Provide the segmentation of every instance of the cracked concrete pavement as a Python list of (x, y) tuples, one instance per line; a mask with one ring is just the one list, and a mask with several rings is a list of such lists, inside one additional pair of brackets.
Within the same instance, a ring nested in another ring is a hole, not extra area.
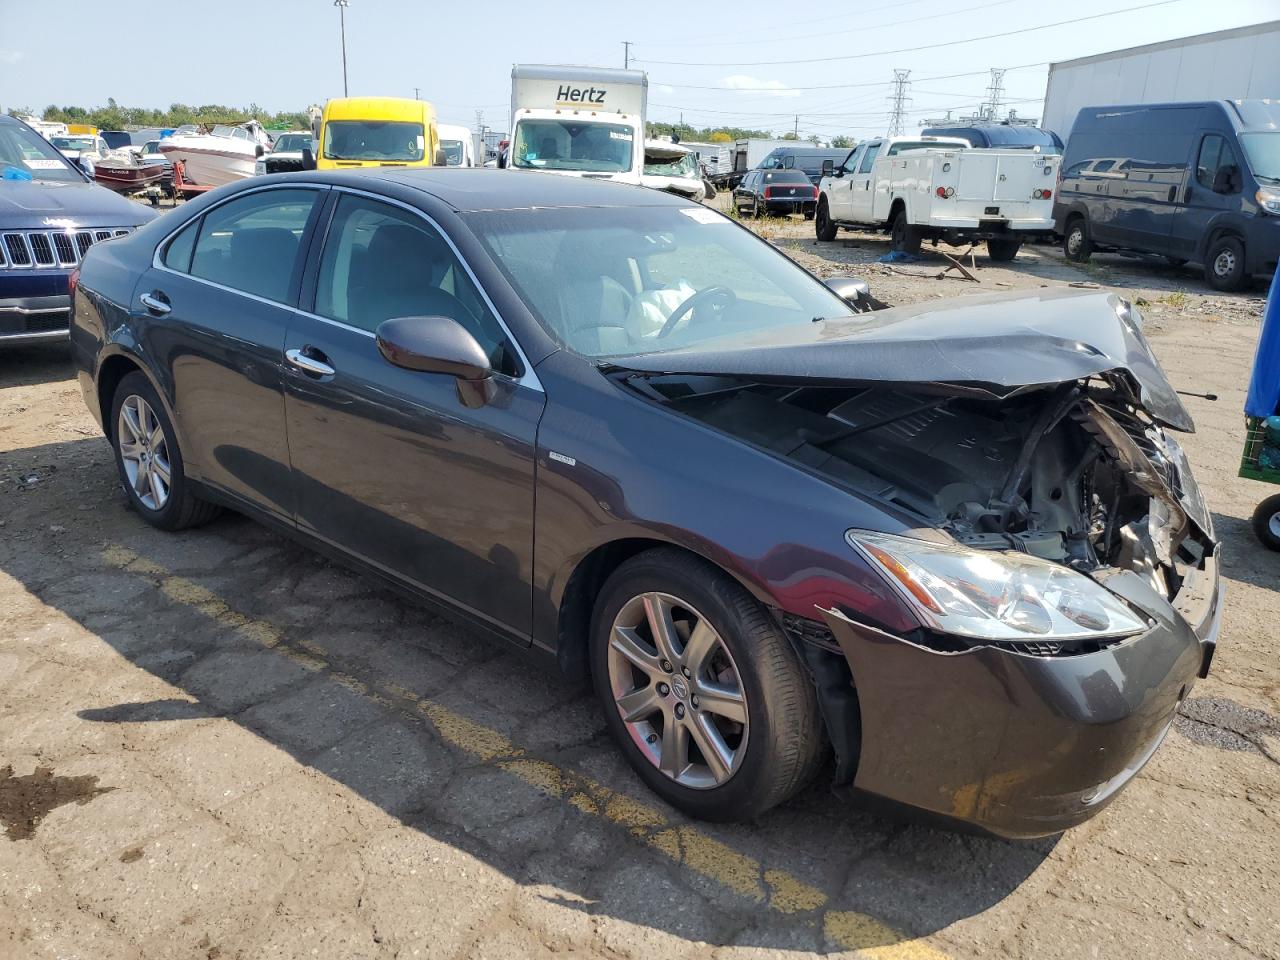
[(1271, 490), (1234, 477), (1242, 437), (1241, 407), (1263, 294), (1206, 295), (1196, 273), (1109, 258), (1083, 273), (1044, 248), (1028, 249), (1012, 267), (979, 264), (980, 286), (931, 278), (940, 266), (927, 260), (887, 273), (874, 260), (887, 248), (877, 237), (815, 247), (808, 224), (795, 220), (760, 226), (780, 247), (819, 273), (858, 272), (889, 302), (1065, 282), (1106, 282), (1143, 298), (1155, 347), (1178, 386), (1220, 394), (1221, 402), (1187, 401), (1201, 428), (1186, 444), (1224, 540), (1228, 601), (1219, 657), (1153, 761), (1111, 809), (1061, 838), (1013, 844), (882, 819), (830, 794), (821, 781), (753, 825), (692, 823), (643, 790), (606, 738), (593, 699), (509, 649), (410, 603), (249, 521), (229, 515), (200, 530), (170, 536), (148, 528), (125, 508), (106, 446), (82, 404), (63, 348), (0, 352), (0, 819), (0, 958), (460, 957), (743, 958), (854, 954), (888, 960), (987, 957), (1280, 957), (1280, 672), (1274, 646), (1278, 557), (1263, 550), (1248, 533), (1248, 513)]

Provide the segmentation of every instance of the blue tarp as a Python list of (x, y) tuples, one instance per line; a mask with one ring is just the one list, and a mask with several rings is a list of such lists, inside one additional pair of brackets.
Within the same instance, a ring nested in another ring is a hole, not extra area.
[(1245, 406), (1245, 415), (1264, 418), (1280, 413), (1280, 268), (1278, 268), (1270, 288), (1264, 313), (1261, 332), (1254, 360), (1251, 380)]

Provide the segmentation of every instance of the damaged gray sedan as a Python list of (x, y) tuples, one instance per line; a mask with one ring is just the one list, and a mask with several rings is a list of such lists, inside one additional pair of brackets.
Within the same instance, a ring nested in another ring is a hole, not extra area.
[(594, 682), (609, 730), (642, 780), (671, 803), (699, 818), (748, 819), (793, 796), (834, 753), (834, 780), (866, 796), (1007, 836), (1051, 835), (1102, 810), (1156, 750), (1196, 678), (1207, 673), (1219, 625), (1218, 549), (1209, 514), (1174, 434), (1194, 426), (1143, 337), (1136, 309), (1105, 292), (1043, 291), (884, 310), (855, 280), (818, 281), (770, 245), (716, 212), (658, 192), (530, 173), (379, 171), (377, 176), (308, 172), (219, 190), (86, 258), (77, 289), (72, 344), (86, 401), (104, 426), (133, 509), (169, 531), (207, 521), (221, 505), (249, 514)]

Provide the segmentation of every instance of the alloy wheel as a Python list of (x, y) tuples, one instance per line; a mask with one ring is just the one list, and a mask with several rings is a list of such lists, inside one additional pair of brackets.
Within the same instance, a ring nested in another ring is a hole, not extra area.
[(167, 440), (162, 426), (155, 412), (145, 399), (132, 393), (121, 405), (117, 427), (117, 442), (127, 480), (139, 501), (150, 510), (161, 510), (168, 501), (171, 488), (171, 469)]
[(722, 785), (739, 770), (748, 744), (749, 718), (744, 686), (733, 657), (713, 625), (687, 602), (666, 593), (643, 593), (624, 604), (611, 626), (608, 671), (612, 696), (629, 735), (643, 756), (666, 776), (685, 787), (707, 790)]
[(1067, 239), (1067, 251), (1073, 256), (1078, 255), (1083, 244), (1083, 232), (1079, 227), (1075, 227), (1069, 233)]
[(1275, 512), (1270, 517), (1268, 523), (1268, 527), (1272, 535), (1278, 540), (1280, 540), (1280, 512)]

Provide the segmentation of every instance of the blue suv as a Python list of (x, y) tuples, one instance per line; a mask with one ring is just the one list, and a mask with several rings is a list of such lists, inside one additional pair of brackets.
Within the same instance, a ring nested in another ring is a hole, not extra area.
[(0, 347), (68, 339), (69, 333), (69, 276), (92, 244), (126, 234), (156, 216), (152, 211), (90, 181), (86, 175), (66, 160), (47, 140), (18, 119), (0, 115)]

